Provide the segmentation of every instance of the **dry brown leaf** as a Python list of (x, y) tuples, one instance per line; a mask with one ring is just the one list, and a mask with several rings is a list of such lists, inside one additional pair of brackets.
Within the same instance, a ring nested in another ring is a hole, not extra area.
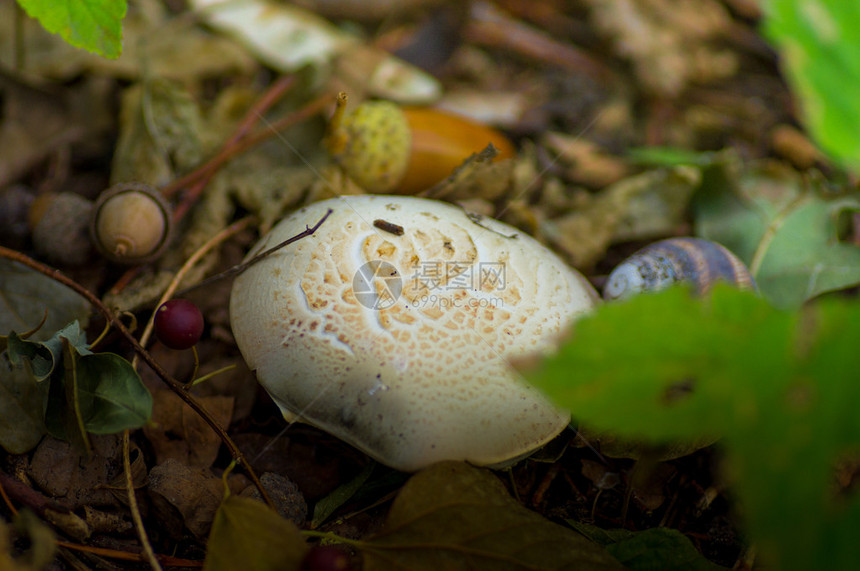
[[(161, 464), (171, 459), (176, 460), (188, 466), (209, 468), (217, 456), (221, 441), (218, 436), (205, 421), (174, 393), (170, 390), (162, 389), (153, 393), (154, 403), (152, 421), (143, 428), (144, 433), (155, 451), (157, 463)], [(233, 398), (224, 396), (198, 397), (198, 401), (223, 426), (228, 425), (232, 414)]]
[(718, 46), (716, 42), (729, 28), (731, 19), (724, 6), (715, 0), (589, 0), (593, 23), (603, 34), (613, 40), (616, 53), (623, 58), (632, 60), (637, 76), (645, 88), (655, 94), (675, 98), (691, 82), (704, 83), (732, 76), (739, 66), (734, 53)]
[(208, 469), (190, 467), (175, 460), (171, 459), (153, 468), (150, 472), (148, 487), (149, 496), (159, 521), (171, 536), (177, 538), (182, 538), (183, 526), (200, 539), (206, 538), (219, 505), (224, 495), (224, 488), (222, 480), (212, 475)]

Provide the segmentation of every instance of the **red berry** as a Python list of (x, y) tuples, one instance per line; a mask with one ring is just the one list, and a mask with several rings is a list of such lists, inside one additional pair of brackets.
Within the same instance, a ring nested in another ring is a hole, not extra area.
[(303, 558), (301, 566), (301, 571), (347, 571), (352, 568), (349, 556), (341, 550), (333, 546), (313, 546)]
[(156, 313), (154, 322), (155, 334), (159, 341), (169, 348), (178, 350), (187, 349), (195, 345), (203, 334), (204, 322), (201, 312), (193, 302), (183, 299), (173, 299), (166, 302), (159, 307)]

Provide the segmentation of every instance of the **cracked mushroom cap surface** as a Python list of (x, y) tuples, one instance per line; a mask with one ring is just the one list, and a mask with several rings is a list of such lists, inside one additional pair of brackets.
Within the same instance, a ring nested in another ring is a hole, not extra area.
[(554, 407), (509, 365), (512, 359), (551, 352), (576, 317), (590, 310), (599, 299), (587, 280), (534, 239), (496, 220), (472, 216), (452, 204), (412, 197), (362, 195), (327, 200), (304, 207), (285, 218), (249, 252), (247, 260), (314, 225), (331, 208), (333, 212), (317, 231), (253, 264), (235, 280), (230, 299), (231, 326), (242, 355), (287, 418), (300, 420), (321, 428), (396, 469), (412, 471), (441, 460), (464, 460), (480, 465), (498, 465), (529, 454), (559, 433), (569, 423), (569, 414)]

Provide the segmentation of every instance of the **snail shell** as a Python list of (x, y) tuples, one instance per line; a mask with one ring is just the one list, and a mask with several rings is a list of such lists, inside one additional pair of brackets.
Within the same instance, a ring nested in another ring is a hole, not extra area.
[(706, 293), (714, 282), (722, 280), (734, 285), (741, 289), (755, 289), (755, 283), (744, 263), (723, 246), (714, 242), (695, 238), (673, 238), (654, 243), (637, 252), (616, 267), (610, 275), (604, 288), (604, 299), (609, 300), (621, 299), (645, 291), (657, 291), (679, 282), (690, 283), (699, 295)]
[(114, 262), (129, 264), (148, 262), (158, 257), (164, 250), (168, 244), (171, 232), (171, 210), (165, 199), (157, 190), (143, 183), (120, 183), (103, 192), (95, 204), (90, 224), (90, 231), (93, 242), (103, 255)]

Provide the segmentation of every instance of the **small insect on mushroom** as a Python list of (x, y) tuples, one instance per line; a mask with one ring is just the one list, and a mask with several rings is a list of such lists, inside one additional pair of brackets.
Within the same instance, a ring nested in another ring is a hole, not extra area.
[[(287, 418), (303, 420), (341, 438), (389, 466), (410, 472), (441, 460), (466, 460), (479, 465), (498, 465), (521, 458), (550, 440), (570, 422), (569, 414), (554, 407), (509, 365), (510, 360), (551, 352), (575, 319), (600, 301), (588, 281), (534, 239), (522, 234), (515, 241), (508, 238), (516, 230), (490, 218), (476, 226), (462, 209), (447, 203), (410, 197), (362, 195), (329, 200), (310, 205), (285, 218), (249, 252), (248, 259), (304, 229), (307, 221), (332, 208), (330, 219), (313, 234), (251, 266), (235, 279), (230, 301), (231, 326), (241, 354)], [(379, 232), (371, 221), (384, 221), (396, 211), (399, 232)]]
[(324, 141), (326, 147), (350, 178), (368, 192), (381, 193), (414, 194), (429, 188), (446, 178), (470, 156), (483, 150), (491, 143), (497, 152), (495, 160), (513, 157), (516, 153), (513, 144), (499, 131), (457, 115), (434, 109), (411, 107), (404, 108), (388, 101), (371, 101), (362, 103), (349, 113), (345, 113), (347, 97), (341, 92)]
[(617, 266), (610, 274), (604, 289), (604, 299), (609, 300), (622, 299), (644, 291), (656, 291), (678, 283), (690, 283), (698, 295), (704, 295), (716, 281), (724, 281), (743, 289), (755, 289), (755, 282), (743, 262), (723, 246), (711, 241), (695, 238), (673, 238), (654, 243), (638, 251)]
[(373, 223), (374, 226), (380, 229), (395, 235), (397, 236), (401, 236), (405, 233), (403, 227), (393, 223), (380, 219), (376, 219)]

